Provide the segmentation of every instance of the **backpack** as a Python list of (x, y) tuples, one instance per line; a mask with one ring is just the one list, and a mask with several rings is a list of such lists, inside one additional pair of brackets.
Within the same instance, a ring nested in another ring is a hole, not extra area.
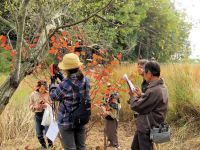
[[(90, 99), (87, 99), (85, 95), (83, 97), (81, 94), (79, 90), (79, 87), (75, 85), (68, 79), (67, 81), (72, 88), (74, 92), (76, 92), (78, 94), (77, 98), (78, 102), (78, 106), (73, 111), (69, 112), (69, 121), (73, 122), (73, 125), (78, 126), (84, 125), (88, 123), (90, 119), (91, 113), (91, 103)], [(66, 110), (67, 110), (65, 105), (63, 101), (63, 104)], [(84, 88), (86, 89), (86, 82)]]

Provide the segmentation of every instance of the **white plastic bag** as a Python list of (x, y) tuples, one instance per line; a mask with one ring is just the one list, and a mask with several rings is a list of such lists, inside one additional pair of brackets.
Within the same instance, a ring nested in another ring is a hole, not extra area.
[(45, 109), (42, 120), (41, 125), (45, 126), (49, 126), (51, 123), (52, 121), (53, 123), (53, 113), (52, 108), (48, 103), (47, 106)]

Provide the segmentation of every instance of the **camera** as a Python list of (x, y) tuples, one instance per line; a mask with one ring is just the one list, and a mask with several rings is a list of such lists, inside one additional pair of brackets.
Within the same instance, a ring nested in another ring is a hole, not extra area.
[(51, 78), (55, 80), (58, 78), (61, 82), (64, 78), (63, 74), (61, 73), (59, 67), (58, 69), (58, 64), (52, 64), (51, 67)]

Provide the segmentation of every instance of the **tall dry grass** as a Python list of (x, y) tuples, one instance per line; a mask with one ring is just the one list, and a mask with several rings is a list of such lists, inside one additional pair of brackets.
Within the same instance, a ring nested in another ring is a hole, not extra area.
[[(161, 78), (163, 78), (166, 85), (168, 89), (169, 101), (169, 107), (168, 120), (173, 122), (182, 119), (184, 124), (184, 121), (188, 121), (188, 119), (192, 119), (192, 117), (196, 117), (196, 118), (200, 117), (200, 82), (199, 78), (200, 74), (200, 64), (162, 64), (161, 67)], [(122, 77), (124, 73), (127, 73), (130, 77), (130, 78), (136, 86), (140, 86), (142, 79), (137, 73), (136, 66), (135, 64), (126, 64), (116, 68), (115, 72), (117, 73), (118, 77)], [(127, 107), (128, 94), (126, 93), (121, 93), (123, 107)], [(125, 109), (120, 112), (123, 114), (122, 117), (123, 118), (130, 114), (130, 113), (129, 109)]]
[(7, 106), (2, 114), (1, 113), (0, 120), (0, 145), (10, 140), (19, 139), (22, 141), (26, 141), (31, 135), (31, 137), (34, 135), (33, 128), (34, 130), (33, 114), (29, 109), (28, 105), (29, 97), (30, 92), (31, 94), (32, 89), (23, 82), (19, 87), (16, 92), (13, 96), (10, 102)]

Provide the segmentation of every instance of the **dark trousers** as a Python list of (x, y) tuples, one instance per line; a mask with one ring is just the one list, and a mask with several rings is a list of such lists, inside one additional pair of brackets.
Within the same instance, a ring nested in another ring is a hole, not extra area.
[[(42, 146), (42, 147), (46, 148), (47, 147), (46, 144), (44, 137), (44, 135), (47, 131), (48, 130), (48, 126), (45, 126), (41, 125), (43, 114), (43, 112), (39, 113), (41, 112), (37, 113), (35, 113), (35, 128), (37, 136), (39, 141)], [(51, 140), (47, 138), (48, 142), (48, 146), (51, 147), (53, 146), (53, 144)]]
[(142, 133), (138, 131), (136, 131), (134, 136), (131, 148), (131, 150), (153, 150), (153, 144), (150, 139), (150, 135), (148, 134)]
[(112, 120), (109, 120), (105, 119), (105, 133), (108, 139), (108, 142), (109, 140), (112, 147), (117, 147), (119, 146), (118, 141), (117, 133), (118, 123), (116, 119)]
[(86, 150), (85, 139), (85, 129), (84, 127), (69, 129), (65, 129), (65, 127), (64, 127), (60, 125), (59, 124), (59, 129), (61, 136), (61, 141), (64, 148), (64, 150)]

